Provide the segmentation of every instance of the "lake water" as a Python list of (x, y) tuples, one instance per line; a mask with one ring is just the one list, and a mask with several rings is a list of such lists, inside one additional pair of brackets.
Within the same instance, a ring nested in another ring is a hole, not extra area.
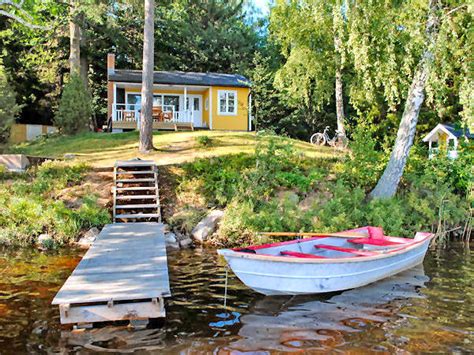
[(51, 300), (79, 261), (84, 251), (73, 250), (45, 253), (34, 250), (0, 250), (0, 353), (83, 353), (92, 351), (141, 353), (214, 353), (223, 354), (249, 352), (276, 353), (300, 351), (325, 353), (331, 350), (355, 353), (392, 352), (474, 352), (474, 276), (473, 249), (461, 244), (452, 244), (448, 249), (430, 250), (423, 265), (388, 279), (363, 288), (325, 295), (286, 297), (264, 297), (246, 288), (233, 274), (229, 273), (227, 307), (223, 307), (225, 274), (224, 261), (218, 258), (214, 250), (198, 249), (169, 253), (170, 279), (173, 297), (167, 300), (167, 318), (152, 324), (146, 329), (134, 330), (120, 323), (87, 330), (76, 331), (60, 326), (58, 308), (50, 305)]

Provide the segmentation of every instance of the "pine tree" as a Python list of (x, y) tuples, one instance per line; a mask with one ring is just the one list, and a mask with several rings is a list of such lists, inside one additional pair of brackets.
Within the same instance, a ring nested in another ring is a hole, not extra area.
[(78, 74), (74, 74), (65, 86), (60, 102), (59, 107), (54, 119), (54, 123), (59, 129), (61, 133), (68, 134), (74, 134), (88, 129), (92, 113), (91, 96), (87, 90), (82, 80)]

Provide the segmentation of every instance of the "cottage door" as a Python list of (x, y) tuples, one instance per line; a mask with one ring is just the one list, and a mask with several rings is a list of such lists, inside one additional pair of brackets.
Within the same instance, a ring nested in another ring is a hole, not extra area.
[(188, 95), (187, 98), (187, 102), (186, 107), (188, 111), (189, 109), (190, 115), (192, 111), (193, 123), (194, 127), (202, 127), (202, 95)]

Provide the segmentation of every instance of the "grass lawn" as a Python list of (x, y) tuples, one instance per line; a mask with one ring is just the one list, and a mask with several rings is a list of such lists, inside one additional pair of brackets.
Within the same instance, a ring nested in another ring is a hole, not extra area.
[[(11, 152), (29, 155), (56, 158), (62, 158), (66, 154), (74, 154), (78, 160), (84, 161), (96, 167), (107, 167), (112, 166), (116, 160), (124, 160), (139, 157), (145, 159), (152, 159), (159, 165), (178, 164), (191, 161), (197, 158), (211, 157), (245, 152), (252, 153), (258, 138), (253, 132), (196, 131), (192, 132), (154, 132), (154, 140), (155, 151), (145, 155), (138, 153), (138, 131), (123, 133), (96, 133), (90, 132), (68, 137), (64, 136), (41, 138), (35, 141), (20, 144), (10, 148)], [(328, 147), (316, 147), (308, 143), (286, 138), (282, 138), (293, 142), (296, 147), (309, 157), (320, 158), (328, 158), (333, 157), (339, 153)], [(212, 142), (211, 146), (203, 147), (197, 141), (198, 136), (208, 136)]]

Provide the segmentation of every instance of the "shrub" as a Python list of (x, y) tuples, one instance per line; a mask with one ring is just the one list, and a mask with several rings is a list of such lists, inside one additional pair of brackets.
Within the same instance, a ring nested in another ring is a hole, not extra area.
[(385, 166), (387, 159), (387, 155), (382, 152), (375, 150), (378, 143), (367, 129), (360, 127), (355, 129), (353, 135), (353, 139), (350, 143), (351, 153), (346, 156), (338, 165), (337, 170), (341, 179), (345, 181), (348, 186), (353, 187), (359, 187), (363, 188), (367, 191), (373, 188), (377, 182)]
[(212, 145), (212, 140), (209, 136), (203, 135), (204, 136), (199, 136), (196, 138), (199, 145), (203, 147), (208, 147)]
[(9, 83), (5, 69), (1, 60), (0, 61), (0, 143), (6, 143), (8, 140), (11, 126), (14, 122), (15, 118), (21, 110), (21, 106), (16, 103), (16, 95), (13, 89)]
[(66, 187), (77, 185), (81, 183), (88, 169), (84, 164), (68, 162), (53, 161), (42, 164), (36, 172), (30, 171), (26, 174), (11, 176), (12, 184), (0, 184), (0, 243), (8, 243), (25, 245), (33, 242), (40, 233), (47, 233), (52, 236), (57, 244), (70, 242), (79, 235), (80, 231), (96, 226), (101, 226), (111, 221), (107, 210), (99, 206), (95, 195), (88, 193), (82, 196), (80, 206), (73, 208), (66, 206), (64, 202), (57, 197), (58, 193)]
[(63, 134), (74, 134), (88, 129), (92, 113), (91, 96), (79, 75), (72, 75), (70, 81), (65, 86), (60, 100), (59, 107), (54, 119), (55, 124)]

